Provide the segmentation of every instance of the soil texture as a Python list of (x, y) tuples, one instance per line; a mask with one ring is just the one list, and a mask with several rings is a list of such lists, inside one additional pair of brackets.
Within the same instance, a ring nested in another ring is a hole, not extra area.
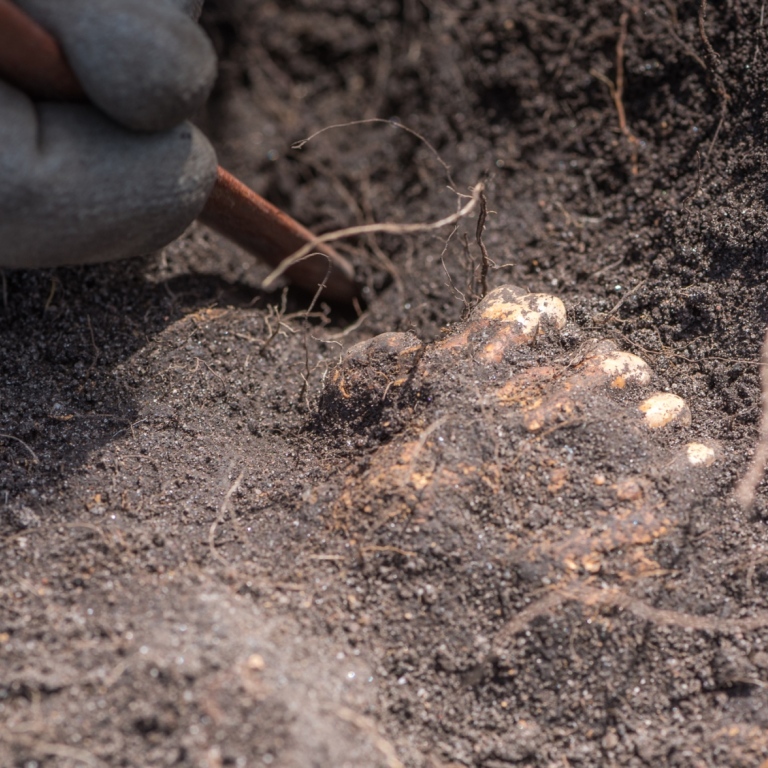
[(768, 19), (759, 0), (610, 2), (606, 0), (298, 1), (208, 0), (202, 20), (220, 55), (220, 80), (200, 124), (216, 144), (223, 165), (315, 232), (374, 222), (449, 223), (410, 234), (372, 234), (339, 242), (365, 284), (360, 304), (334, 307), (289, 288), (262, 289), (268, 268), (198, 224), (160, 254), (111, 265), (3, 274), (0, 324), (0, 764), (6, 766), (373, 766), (429, 768), (528, 766), (768, 766), (768, 491), (761, 484), (752, 510), (741, 510), (731, 496), (755, 449), (761, 412), (760, 346), (768, 321)]

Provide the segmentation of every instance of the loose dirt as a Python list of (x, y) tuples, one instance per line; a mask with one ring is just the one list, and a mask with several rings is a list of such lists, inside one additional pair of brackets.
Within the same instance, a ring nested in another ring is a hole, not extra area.
[[(765, 273), (768, 256), (768, 22), (761, 2), (417, 2), (209, 1), (203, 20), (221, 56), (220, 83), (200, 123), (217, 144), (222, 164), (315, 231), (377, 221), (428, 222), (453, 214), (480, 181), (486, 185), (488, 288), (557, 296), (567, 308), (567, 324), (543, 321), (530, 338), (512, 338), (500, 318), (482, 320), (477, 210), (457, 227), (406, 237), (381, 234), (342, 243), (366, 284), (364, 307), (331, 307), (291, 290), (261, 291), (267, 268), (197, 225), (161, 254), (114, 265), (3, 274), (0, 324), (0, 764), (11, 766), (473, 766), (760, 766), (768, 761), (768, 495), (762, 485), (754, 509), (742, 512), (730, 497), (753, 452), (760, 412), (759, 346), (768, 321)], [(613, 387), (594, 362), (620, 349), (646, 360), (654, 377)], [(651, 431), (637, 405), (658, 390), (684, 398), (691, 416)], [(712, 449), (713, 465), (690, 466), (686, 446), (693, 441)], [(323, 128), (373, 118), (384, 120), (328, 129), (298, 150), (291, 145)]]

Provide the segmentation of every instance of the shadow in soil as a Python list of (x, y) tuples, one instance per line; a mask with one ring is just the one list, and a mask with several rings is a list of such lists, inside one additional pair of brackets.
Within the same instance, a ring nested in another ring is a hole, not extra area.
[[(0, 307), (0, 507), (8, 510), (24, 502), (43, 501), (81, 468), (98, 448), (131, 432), (133, 423), (146, 418), (172, 423), (174, 417), (160, 406), (153, 407), (151, 395), (142, 383), (142, 363), (133, 358), (169, 326), (191, 316), (193, 325), (228, 307), (251, 310), (260, 323), (264, 313), (301, 312), (312, 299), (295, 291), (266, 293), (227, 275), (183, 273), (157, 282), (149, 276), (155, 260), (140, 259), (104, 265), (36, 271), (8, 271), (3, 274), (3, 303)], [(191, 350), (190, 356), (200, 360), (199, 354)]]

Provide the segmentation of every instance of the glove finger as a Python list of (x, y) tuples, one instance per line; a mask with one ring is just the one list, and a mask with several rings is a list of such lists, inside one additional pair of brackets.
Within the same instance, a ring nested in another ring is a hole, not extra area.
[(189, 123), (152, 135), (136, 134), (115, 124), (89, 105), (33, 104), (24, 94), (0, 82), (0, 225), (0, 266), (30, 268), (99, 262), (152, 252), (176, 238), (202, 210), (216, 178), (216, 155), (205, 137)]
[(205, 0), (166, 0), (168, 1), (191, 18), (195, 20), (199, 19)]
[(210, 41), (189, 15), (200, 9), (196, 0), (33, 0), (17, 0), (18, 4), (57, 38), (88, 97), (101, 109), (125, 127), (145, 131), (165, 130), (192, 116), (208, 97), (216, 75), (216, 58)]

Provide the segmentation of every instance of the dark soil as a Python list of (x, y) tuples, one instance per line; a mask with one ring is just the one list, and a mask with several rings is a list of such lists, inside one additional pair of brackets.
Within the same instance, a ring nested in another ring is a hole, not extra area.
[[(201, 124), (217, 144), (222, 164), (317, 232), (371, 221), (428, 222), (446, 217), (483, 180), (490, 210), (483, 240), (492, 262), (487, 282), (561, 297), (569, 322), (484, 363), (482, 347), (497, 328), (477, 325), (481, 252), (475, 238), (478, 210), (459, 225), (411, 237), (379, 236), (342, 243), (367, 285), (365, 308), (313, 307), (304, 294), (259, 289), (268, 270), (202, 226), (154, 257), (105, 266), (4, 274), (0, 316), (0, 764), (10, 766), (474, 766), (758, 766), (768, 762), (768, 495), (762, 485), (754, 509), (744, 513), (729, 497), (754, 449), (760, 412), (759, 348), (768, 320), (765, 273), (768, 256), (768, 22), (760, 1), (619, 3), (596, 0), (371, 3), (355, 0), (275, 2), (209, 1), (203, 20), (221, 55), (221, 79)], [(597, 338), (644, 357), (655, 373), (648, 387), (580, 389), (578, 375)], [(636, 403), (658, 389), (685, 397), (693, 422), (651, 432), (643, 425)], [(718, 461), (702, 470), (681, 463), (680, 450), (693, 439), (714, 446)], [(295, 151), (290, 145), (322, 128), (375, 117), (408, 127), (429, 143), (385, 121), (334, 128)], [(392, 331), (413, 334), (352, 350), (354, 344)], [(539, 430), (526, 420), (540, 405), (548, 422)]]

